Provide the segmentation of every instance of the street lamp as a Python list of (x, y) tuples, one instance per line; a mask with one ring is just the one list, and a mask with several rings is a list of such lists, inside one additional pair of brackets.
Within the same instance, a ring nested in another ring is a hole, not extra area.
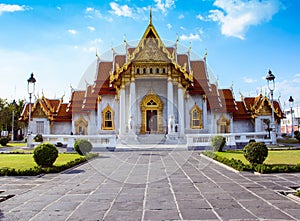
[(14, 141), (14, 110), (17, 104), (16, 103), (15, 98), (12, 103), (12, 132), (11, 141)]
[(31, 73), (31, 75), (29, 79), (27, 81), (28, 85), (27, 83), (27, 88), (29, 96), (29, 110), (28, 127), (28, 133), (30, 136), (31, 132), (31, 122), (30, 124), (31, 118), (31, 101), (32, 95), (34, 92), (35, 88), (35, 84), (36, 80), (33, 75), (33, 73)]
[(291, 117), (291, 126), (292, 124), (291, 135), (293, 139), (294, 137), (294, 132), (293, 117), (293, 108), (294, 98), (293, 100), (292, 96), (290, 96), (289, 100), (288, 100), (290, 105)]
[(272, 144), (276, 144), (276, 134), (274, 120), (274, 109), (273, 96), (273, 92), (275, 89), (275, 76), (273, 75), (271, 70), (269, 70), (268, 75), (267, 74), (266, 79), (268, 84), (268, 88), (270, 91), (271, 96), (272, 112), (271, 123), (272, 139)]

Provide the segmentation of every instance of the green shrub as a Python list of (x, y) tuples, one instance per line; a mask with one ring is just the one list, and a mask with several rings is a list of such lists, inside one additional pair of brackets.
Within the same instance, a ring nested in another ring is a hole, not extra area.
[(58, 156), (58, 151), (56, 147), (52, 144), (48, 143), (44, 143), (42, 144), (41, 144), (36, 147), (35, 148), (33, 152), (33, 157), (37, 165), (44, 167), (51, 167), (57, 158)]
[(92, 145), (88, 140), (80, 139), (78, 140), (76, 140), (74, 144), (74, 148), (77, 153), (81, 155), (85, 155), (91, 151), (93, 146)]
[(211, 140), (211, 146), (213, 147), (213, 151), (216, 151), (221, 152), (226, 143), (226, 138), (222, 136), (218, 135), (216, 136), (214, 136)]
[(297, 190), (295, 195), (299, 197), (300, 197), (300, 190)]
[(300, 142), (300, 132), (298, 130), (294, 132), (294, 136), (295, 135), (294, 137)]
[(43, 138), (42, 134), (38, 134), (32, 139), (36, 142), (43, 142)]
[(0, 143), (2, 146), (6, 146), (9, 141), (7, 137), (3, 137), (1, 138), (0, 139)]
[(267, 146), (263, 143), (259, 142), (250, 142), (244, 147), (243, 152), (245, 157), (252, 165), (257, 164), (261, 164), (264, 162), (268, 155), (268, 150)]

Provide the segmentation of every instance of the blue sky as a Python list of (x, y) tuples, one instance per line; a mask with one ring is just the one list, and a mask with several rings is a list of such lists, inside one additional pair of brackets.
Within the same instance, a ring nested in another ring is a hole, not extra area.
[(95, 59), (96, 51), (101, 54), (123, 43), (124, 35), (128, 41), (139, 40), (147, 27), (149, 20), (149, 7), (153, 9), (153, 23), (162, 39), (173, 41), (179, 36), (179, 43), (188, 47), (191, 45), (193, 51), (202, 57), (207, 49), (208, 52), (207, 61), (210, 67), (219, 80), (219, 87), (228, 88), (233, 84), (236, 99), (239, 100), (239, 91), (245, 96), (254, 96), (262, 90), (265, 95), (266, 82), (265, 77), (270, 68), (276, 77), (276, 89), (274, 93), (275, 99), (279, 97), (282, 105), (288, 100), (289, 96), (293, 96), (296, 102), (300, 102), (299, 84), (300, 80), (300, 13), (300, 1), (294, 0), (163, 0), (123, 0), (113, 1), (99, 0), (79, 1), (59, 0), (43, 1), (33, 0), (17, 1), (0, 1), (0, 84), (1, 88), (0, 97), (10, 100), (28, 98), (26, 81), (32, 71), (37, 79), (36, 90), (37, 96), (41, 96), (42, 91), (47, 98), (61, 97), (64, 93), (66, 103), (70, 95), (70, 85), (76, 88), (82, 76), (89, 66)]

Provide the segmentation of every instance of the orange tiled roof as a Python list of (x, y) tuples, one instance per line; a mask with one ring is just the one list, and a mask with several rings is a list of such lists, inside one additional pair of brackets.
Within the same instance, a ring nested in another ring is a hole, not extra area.
[[(63, 122), (61, 121), (67, 122), (71, 121), (72, 118), (71, 113), (67, 112), (67, 108), (68, 104), (67, 103), (63, 103), (63, 99), (48, 99), (43, 96), (42, 98), (37, 99), (37, 101), (33, 104), (31, 104), (31, 116), (34, 118), (36, 112), (40, 109), (41, 109), (44, 116), (47, 117), (50, 121), (57, 122)], [(26, 104), (23, 110), (19, 119), (21, 121), (27, 121), (29, 116), (29, 104)]]
[(237, 108), (235, 100), (233, 96), (232, 91), (231, 89), (219, 89), (219, 93), (222, 105), (222, 109), (219, 110), (222, 112), (231, 112), (229, 113), (237, 112), (238, 109)]

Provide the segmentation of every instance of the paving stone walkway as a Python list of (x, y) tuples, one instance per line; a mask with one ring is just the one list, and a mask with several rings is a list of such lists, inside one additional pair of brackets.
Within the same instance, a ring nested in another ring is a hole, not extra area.
[(258, 175), (250, 173), (237, 173), (229, 170), (201, 156), (200, 152), (186, 151), (133, 151), (129, 152), (102, 152), (100, 158), (92, 160), (85, 164), (59, 174), (49, 174), (38, 177), (0, 177), (0, 196), (14, 196), (0, 203), (0, 220), (41, 220), (45, 221), (62, 220), (160, 220), (300, 220), (300, 204), (279, 193), (293, 191), (292, 187), (300, 187), (300, 173), (286, 174)]

